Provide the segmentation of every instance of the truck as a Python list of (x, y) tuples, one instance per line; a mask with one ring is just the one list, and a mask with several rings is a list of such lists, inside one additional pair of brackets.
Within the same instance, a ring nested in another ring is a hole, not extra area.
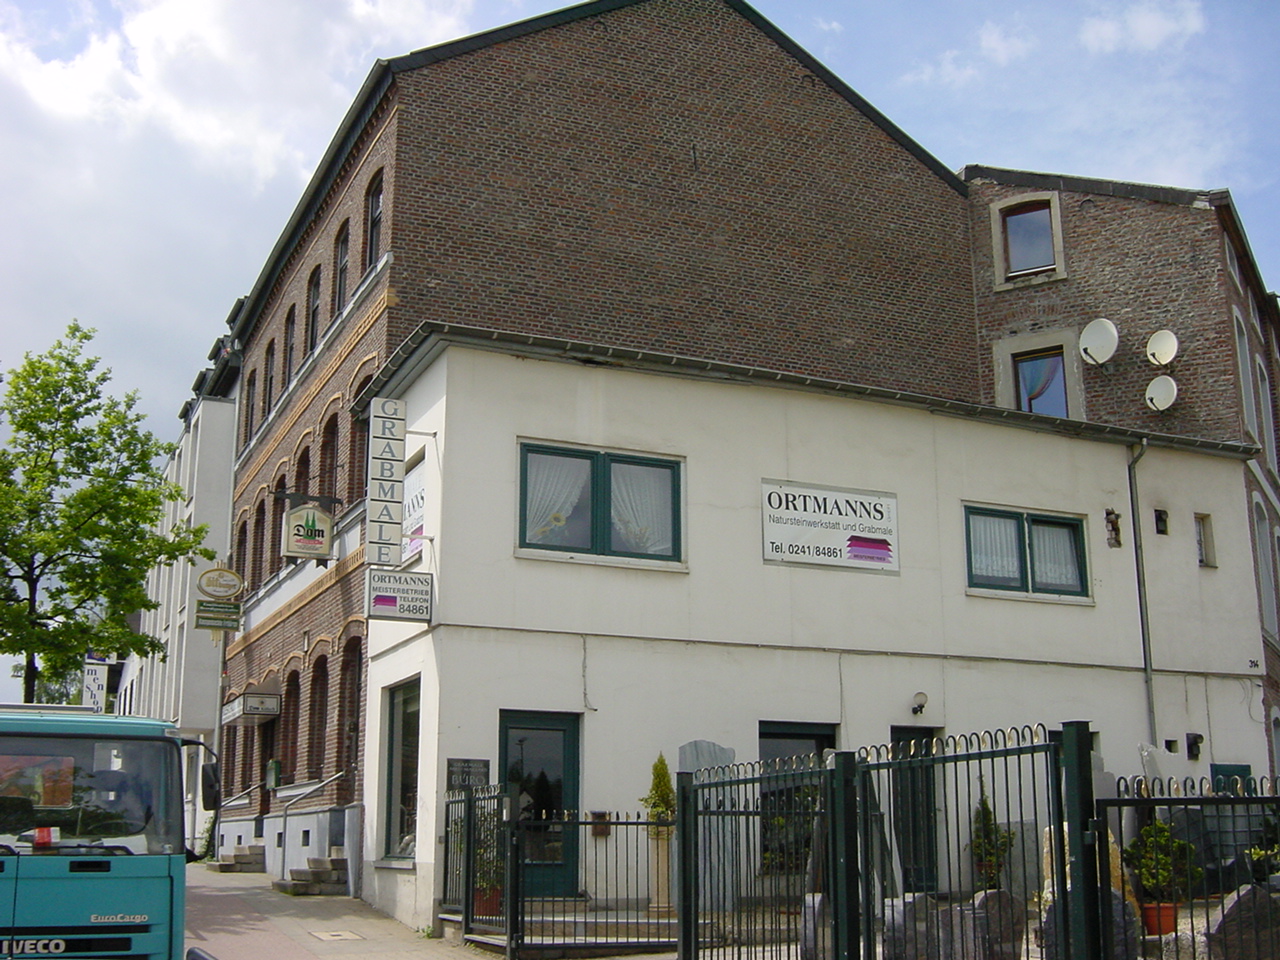
[[(183, 822), (182, 747), (207, 747), (200, 741), (181, 738), (171, 724), (159, 720), (97, 714), (65, 708), (0, 705), (0, 958), (55, 956), (66, 958), (126, 957), (130, 960), (183, 960), (186, 863), (196, 856), (186, 847)], [(216, 810), (218, 802), (217, 761), (202, 766), (202, 793), (205, 809)]]

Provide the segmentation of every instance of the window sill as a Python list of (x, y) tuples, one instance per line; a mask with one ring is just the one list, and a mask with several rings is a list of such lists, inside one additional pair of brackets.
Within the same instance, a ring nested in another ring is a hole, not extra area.
[(516, 559), (525, 559), (638, 569), (645, 569), (677, 573), (689, 573), (688, 562), (613, 556), (596, 554), (565, 552), (516, 547), (515, 554)]
[(406, 858), (404, 859), (386, 859), (375, 861), (371, 864), (375, 870), (386, 870), (408, 872), (416, 872), (416, 862), (412, 859)]
[(976, 587), (967, 587), (965, 592), (967, 596), (1016, 601), (1060, 604), (1090, 607), (1096, 606), (1096, 601), (1091, 596), (1082, 596), (1036, 593), (1028, 593)]
[(995, 282), (994, 287), (995, 291), (1004, 291), (1021, 289), (1042, 284), (1067, 279), (1067, 272), (1061, 268), (1056, 268), (1038, 273), (1015, 277)]
[(273, 791), (278, 798), (283, 799), (287, 799), (307, 793), (315, 787), (320, 781), (314, 780), (299, 781), (273, 788)]

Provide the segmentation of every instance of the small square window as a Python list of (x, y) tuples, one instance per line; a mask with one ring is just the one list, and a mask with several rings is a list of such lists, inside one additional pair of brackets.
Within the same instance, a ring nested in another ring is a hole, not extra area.
[(1013, 207), (1003, 213), (1007, 277), (1012, 277), (1052, 269), (1055, 265), (1052, 221), (1050, 206), (1046, 200)]
[(524, 445), (522, 451), (520, 546), (558, 551), (672, 560), (679, 559), (679, 466), (676, 462), (629, 455)]
[(968, 507), (966, 513), (968, 552), (968, 577), (970, 586), (1027, 593), (1083, 596), (1087, 594), (1087, 585), (1082, 522), (1076, 518), (1044, 516), (1013, 511)]
[(1016, 391), (1017, 408), (1024, 411), (1060, 417), (1068, 417), (1067, 394), (1063, 349), (1058, 348), (1013, 356)]

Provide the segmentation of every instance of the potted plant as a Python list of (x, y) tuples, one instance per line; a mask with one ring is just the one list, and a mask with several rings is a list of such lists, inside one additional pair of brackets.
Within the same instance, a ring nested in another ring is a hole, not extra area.
[(671, 916), (674, 912), (670, 897), (670, 845), (676, 808), (676, 797), (669, 768), (664, 756), (661, 751), (651, 767), (651, 785), (648, 793), (639, 799), (650, 821), (647, 827), (650, 843), (650, 902), (648, 913), (652, 916)]
[(1199, 881), (1204, 873), (1195, 862), (1194, 850), (1190, 843), (1174, 838), (1168, 823), (1156, 821), (1140, 829), (1140, 833), (1123, 851), (1123, 860), (1135, 876), (1143, 898), (1142, 907), (1144, 925), (1150, 935), (1172, 933), (1176, 928), (1178, 903), (1189, 898), (1192, 885)]
[(972, 817), (969, 847), (976, 889), (999, 889), (1004, 866), (1012, 849), (1016, 834), (1013, 830), (1000, 827), (983, 787)]

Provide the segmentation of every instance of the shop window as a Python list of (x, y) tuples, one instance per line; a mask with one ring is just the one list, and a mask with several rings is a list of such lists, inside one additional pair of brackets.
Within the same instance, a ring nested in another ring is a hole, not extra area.
[(968, 582), (970, 587), (1034, 594), (1081, 596), (1088, 594), (1082, 521), (1077, 518), (1040, 515), (1009, 510), (966, 507)]
[(554, 551), (672, 560), (680, 558), (679, 463), (641, 456), (526, 445), (521, 447), (521, 477), (520, 546)]
[(389, 690), (389, 727), (387, 739), (387, 796), (389, 805), (385, 857), (413, 859), (416, 847), (416, 823), (418, 788), (419, 716), (419, 681), (415, 681)]

